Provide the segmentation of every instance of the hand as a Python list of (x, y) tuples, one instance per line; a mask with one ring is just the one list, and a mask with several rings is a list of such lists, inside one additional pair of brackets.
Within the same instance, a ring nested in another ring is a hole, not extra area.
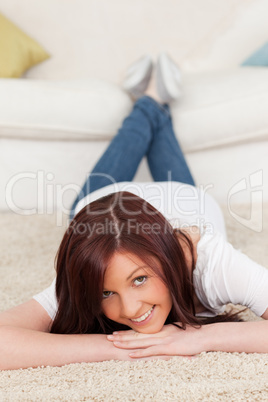
[(107, 339), (113, 342), (114, 346), (121, 349), (136, 349), (128, 354), (132, 358), (141, 358), (153, 356), (192, 356), (206, 350), (202, 346), (201, 339), (202, 327), (195, 328), (189, 325), (183, 330), (171, 324), (164, 326), (160, 332), (153, 334), (145, 334), (136, 332), (132, 330), (116, 332), (112, 335), (108, 335)]
[[(113, 343), (107, 340), (105, 335), (105, 342), (102, 346), (102, 352), (104, 352), (104, 354), (105, 358), (100, 360), (107, 360), (107, 356), (109, 361), (110, 360), (131, 361), (135, 359), (129, 354), (132, 352), (136, 352), (136, 348), (128, 348), (128, 349), (116, 347)], [(162, 355), (160, 356), (137, 357), (135, 360), (156, 360), (156, 359), (167, 360), (171, 358), (173, 356)], [(134, 334), (134, 331), (121, 331), (124, 332), (133, 332)]]

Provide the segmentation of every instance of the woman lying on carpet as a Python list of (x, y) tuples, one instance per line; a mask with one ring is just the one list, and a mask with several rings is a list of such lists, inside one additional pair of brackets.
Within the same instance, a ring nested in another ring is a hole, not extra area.
[[(56, 266), (57, 275), (51, 286), (28, 302), (2, 313), (0, 317), (0, 369), (12, 369), (48, 365), (61, 366), (69, 363), (102, 361), (111, 359), (124, 360), (167, 358), (171, 356), (192, 356), (204, 351), (249, 352), (268, 353), (268, 312), (268, 270), (237, 251), (227, 242), (222, 214), (214, 199), (196, 187), (173, 131), (168, 103), (180, 96), (179, 70), (167, 55), (161, 54), (156, 65), (156, 80), (158, 96), (154, 94), (151, 84), (144, 97), (152, 72), (152, 63), (149, 57), (142, 58), (131, 68), (124, 86), (137, 100), (132, 111), (88, 178), (72, 209), (72, 219), (59, 248)], [(242, 304), (264, 319), (256, 322), (240, 322), (235, 315), (224, 313), (226, 303)], [(142, 158), (146, 155), (155, 183), (131, 183)]]

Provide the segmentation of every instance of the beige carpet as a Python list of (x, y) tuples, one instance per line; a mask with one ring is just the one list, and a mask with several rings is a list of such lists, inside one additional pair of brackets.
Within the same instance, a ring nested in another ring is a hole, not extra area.
[[(59, 368), (47, 367), (23, 370), (5, 371), (0, 372), (0, 401), (201, 401), (268, 401), (268, 354), (231, 354), (218, 352), (216, 353), (204, 353), (192, 360), (176, 357), (168, 361), (130, 362), (111, 361), (99, 363), (73, 364)], [(3, 213), (0, 217), (1, 230), (0, 237), (1, 260), (0, 265), (0, 311), (26, 300), (49, 284), (53, 277), (53, 264), (54, 256), (63, 232), (63, 227), (56, 227), (56, 216), (35, 216), (25, 217)], [(229, 238), (232, 243), (260, 263), (267, 266), (268, 258), (267, 240), (268, 236), (268, 204), (264, 208), (263, 231), (258, 233), (242, 226), (225, 211)], [(241, 206), (237, 210), (240, 216), (249, 217), (249, 208)], [(247, 312), (244, 316), (248, 319), (256, 318)]]

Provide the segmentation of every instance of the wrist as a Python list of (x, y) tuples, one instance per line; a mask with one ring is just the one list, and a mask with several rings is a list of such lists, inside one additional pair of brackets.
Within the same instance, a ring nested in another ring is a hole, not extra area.
[(98, 355), (98, 359), (99, 361), (112, 360), (116, 360), (116, 352), (117, 348), (115, 347), (111, 341), (107, 340), (107, 336), (105, 335), (97, 335), (101, 338), (99, 338), (99, 342), (96, 348), (96, 350)]
[(201, 352), (208, 352), (217, 350), (217, 341), (216, 341), (218, 330), (217, 326), (218, 324), (216, 323), (214, 324), (210, 324), (204, 325), (200, 328), (199, 335), (200, 335), (199, 342), (201, 350)]
[(80, 354), (82, 352), (81, 361), (92, 362), (99, 362), (107, 360), (113, 360), (115, 353), (113, 349), (117, 349), (113, 345), (113, 343), (107, 340), (106, 335), (102, 334), (84, 334), (82, 335), (76, 335), (84, 342), (79, 341)]
[[(203, 327), (203, 343), (204, 351), (208, 352), (219, 351), (227, 352), (240, 351), (242, 339), (241, 338), (241, 333), (238, 329), (237, 323), (224, 322), (226, 323), (217, 323), (205, 325)], [(243, 346), (241, 350), (243, 350)]]

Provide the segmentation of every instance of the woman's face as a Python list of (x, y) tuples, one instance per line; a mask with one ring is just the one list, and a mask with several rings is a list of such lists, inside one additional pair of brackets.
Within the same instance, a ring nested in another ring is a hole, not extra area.
[[(140, 258), (133, 254), (129, 253), (115, 253), (106, 271), (104, 278), (104, 283), (102, 309), (106, 317), (116, 322), (129, 326), (134, 330), (143, 333), (155, 333), (161, 330), (172, 307), (172, 302), (170, 293), (167, 287), (164, 283), (153, 271), (150, 267), (146, 265)], [(160, 269), (160, 264), (158, 263)]]

